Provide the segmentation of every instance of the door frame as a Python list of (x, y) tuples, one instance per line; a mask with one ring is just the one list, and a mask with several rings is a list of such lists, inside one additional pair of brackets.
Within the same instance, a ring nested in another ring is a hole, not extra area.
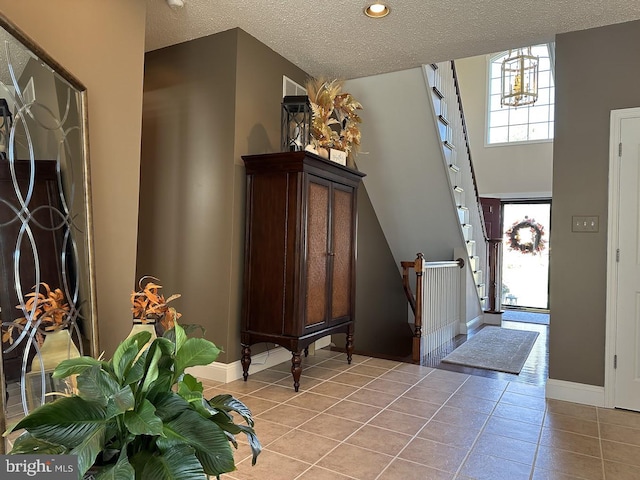
[(616, 352), (617, 317), (617, 296), (618, 290), (617, 285), (618, 265), (616, 258), (619, 239), (619, 193), (620, 188), (619, 179), (620, 168), (619, 163), (619, 146), (621, 133), (620, 124), (624, 118), (640, 118), (640, 107), (611, 110), (610, 119), (609, 162), (609, 187), (607, 233), (607, 276), (606, 299), (605, 359), (604, 400), (604, 406), (608, 408), (615, 408), (615, 391), (616, 373), (614, 367), (614, 356)]
[[(552, 215), (552, 198), (545, 196), (543, 197), (533, 197), (510, 199), (509, 198), (501, 199), (501, 211), (500, 213), (502, 225), (501, 226), (502, 230), (503, 248), (506, 248), (505, 244), (504, 237), (506, 231), (504, 223), (504, 208), (506, 204), (549, 204), (549, 224), (547, 228), (547, 238), (550, 238), (553, 220)], [(520, 307), (531, 311), (535, 311), (550, 312), (551, 308), (550, 301), (550, 277), (551, 255), (551, 251), (549, 251), (549, 265), (547, 271), (547, 304), (546, 308), (530, 307), (524, 306)], [(500, 307), (503, 311), (505, 304), (501, 303)], [(501, 267), (504, 269), (504, 262)]]

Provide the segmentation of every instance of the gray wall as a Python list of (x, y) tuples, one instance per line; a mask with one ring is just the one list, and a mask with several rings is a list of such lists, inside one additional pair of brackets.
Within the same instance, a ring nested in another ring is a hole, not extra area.
[[(554, 147), (553, 185), (553, 247), (550, 276), (550, 300), (552, 317), (550, 324), (550, 378), (598, 386), (604, 386), (605, 323), (609, 139), (610, 110), (640, 106), (640, 90), (637, 85), (640, 74), (640, 58), (638, 54), (640, 42), (640, 20), (616, 25), (559, 35), (556, 39), (556, 124)], [(599, 215), (600, 232), (587, 234), (571, 232), (571, 215)]]
[[(364, 185), (358, 189), (358, 242), (356, 276), (356, 320), (354, 340), (354, 347), (357, 352), (379, 354), (397, 357), (411, 356), (412, 342), (412, 333), (408, 323), (408, 303), (402, 285), (402, 278), (394, 259)], [(345, 334), (332, 336), (332, 341), (339, 347), (345, 347)]]
[(140, 196), (137, 262), (136, 276), (151, 275), (159, 277), (165, 287), (164, 294), (181, 293), (183, 297), (173, 305), (184, 315), (183, 322), (202, 324), (207, 330), (207, 337), (227, 350), (226, 339), (229, 326), (230, 270), (230, 231), (233, 200), (233, 157), (235, 74), (237, 35), (234, 30), (148, 53), (145, 58)]
[[(282, 76), (285, 75), (300, 84), (304, 84), (307, 77), (306, 73), (242, 30), (236, 28), (237, 38), (235, 115), (233, 197), (232, 226), (230, 232), (231, 250), (230, 257), (231, 265), (230, 280), (232, 287), (230, 302), (230, 327), (227, 332), (228, 362), (240, 359), (240, 328), (244, 249), (245, 191), (245, 171), (241, 155), (280, 152), (280, 119), (282, 95)], [(264, 346), (251, 347), (253, 353), (259, 353)]]
[(136, 276), (153, 275), (161, 279), (166, 294), (182, 293), (174, 305), (183, 315), (183, 322), (202, 324), (206, 329), (208, 338), (225, 349), (218, 361), (231, 362), (240, 358), (239, 336), (243, 246), (244, 194), (244, 170), (240, 155), (279, 151), (280, 104), (282, 91), (282, 75), (286, 74), (298, 82), (304, 82), (305, 73), (239, 29), (232, 30), (150, 52), (145, 57), (140, 205)]

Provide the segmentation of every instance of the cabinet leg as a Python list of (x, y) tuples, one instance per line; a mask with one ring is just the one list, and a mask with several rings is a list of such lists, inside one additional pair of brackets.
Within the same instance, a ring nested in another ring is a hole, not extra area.
[(354, 347), (353, 342), (353, 330), (350, 328), (346, 336), (346, 348), (347, 358), (348, 364), (351, 364)]
[(297, 393), (299, 389), (299, 382), (301, 375), (302, 370), (301, 363), (301, 351), (292, 352), (292, 364), (291, 371), (293, 376), (294, 382), (294, 389)]
[(249, 345), (242, 345), (242, 351), (241, 364), (243, 368), (243, 378), (246, 383), (247, 380), (249, 367), (251, 363), (251, 349)]

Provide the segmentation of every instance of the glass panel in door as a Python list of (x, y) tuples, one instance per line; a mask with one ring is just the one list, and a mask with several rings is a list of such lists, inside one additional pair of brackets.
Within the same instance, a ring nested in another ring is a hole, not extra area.
[(550, 218), (550, 203), (547, 201), (534, 203), (516, 202), (503, 203), (503, 260), (502, 283), (502, 302), (504, 307), (548, 309), (549, 261), (550, 244), (549, 240)]

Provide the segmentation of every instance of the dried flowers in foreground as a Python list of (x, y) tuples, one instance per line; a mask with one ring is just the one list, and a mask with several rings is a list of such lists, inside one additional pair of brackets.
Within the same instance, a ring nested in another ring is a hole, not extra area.
[[(140, 290), (131, 294), (131, 298), (133, 318), (143, 323), (160, 323), (164, 331), (169, 330), (174, 327), (175, 320), (179, 319), (182, 315), (167, 304), (180, 297), (180, 294), (173, 294), (167, 299), (159, 292), (162, 287), (159, 283), (159, 279), (149, 276), (140, 278), (139, 285)], [(142, 286), (146, 280), (147, 283)], [(154, 280), (158, 283), (151, 281)]]

